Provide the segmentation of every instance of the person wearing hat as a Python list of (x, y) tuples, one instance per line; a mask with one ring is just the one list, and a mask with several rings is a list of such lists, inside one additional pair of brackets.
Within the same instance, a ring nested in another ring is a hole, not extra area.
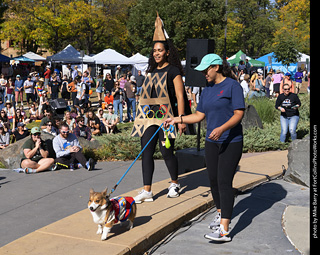
[(115, 80), (118, 81), (121, 77), (121, 67), (122, 66), (118, 65), (117, 65), (116, 69), (117, 67), (115, 74)]
[(20, 75), (18, 75), (17, 74), (16, 79), (14, 83), (15, 89), (15, 100), (17, 106), (18, 103), (20, 98), (21, 105), (23, 105), (23, 80), (22, 80)]
[(5, 132), (3, 124), (0, 123), (0, 149), (3, 149), (7, 147), (8, 145), (9, 147), (10, 140), (10, 136), (9, 132)]
[(235, 191), (232, 186), (234, 176), (242, 154), (243, 142), (243, 135), (241, 121), (244, 115), (245, 105), (242, 87), (233, 77), (231, 70), (226, 61), (223, 61), (217, 54), (207, 54), (202, 59), (200, 64), (194, 69), (203, 73), (208, 83), (204, 89), (195, 113), (190, 115), (172, 118), (167, 119), (164, 123), (165, 127), (179, 123), (196, 123), (201, 121), (206, 117), (207, 125), (207, 130), (205, 142), (205, 154), (206, 164), (210, 182), (211, 192), (217, 208), (217, 214), (213, 221), (208, 227), (215, 231), (204, 236), (208, 239), (222, 242), (231, 241), (229, 235), (229, 226), (232, 215)]
[[(127, 119), (130, 123), (131, 122), (135, 120), (136, 110), (136, 101), (135, 94), (137, 89), (136, 88), (136, 83), (135, 76), (131, 76), (129, 81), (126, 82), (124, 88), (124, 90), (126, 94), (127, 112)], [(132, 111), (132, 116), (131, 113), (131, 109)]]
[(153, 174), (155, 169), (153, 156), (158, 142), (160, 151), (164, 159), (170, 175), (171, 183), (168, 189), (167, 197), (172, 198), (179, 197), (181, 189), (178, 178), (178, 161), (174, 154), (174, 143), (179, 131), (180, 135), (186, 131), (186, 125), (180, 122), (172, 132), (166, 132), (171, 146), (165, 146), (166, 135), (162, 129), (151, 139), (162, 123), (162, 119), (177, 116), (181, 116), (191, 113), (182, 78), (184, 72), (176, 49), (164, 29), (162, 21), (157, 13), (152, 50), (150, 53), (146, 77), (142, 86), (142, 90), (137, 109), (137, 113), (131, 135), (141, 137), (141, 148), (144, 148), (150, 140), (148, 147), (142, 154), (142, 174), (144, 187), (135, 198), (136, 203), (153, 201), (152, 184)]
[(30, 132), (26, 129), (25, 128), (25, 124), (22, 122), (18, 122), (17, 126), (17, 130), (16, 130), (12, 133), (13, 135), (12, 143), (15, 143), (13, 142), (18, 141), (25, 138), (26, 137), (30, 135)]
[(41, 138), (41, 131), (39, 127), (33, 127), (31, 130), (31, 137), (24, 143), (22, 147), (23, 151), (23, 156), (21, 160), (21, 167), (24, 173), (29, 174), (41, 172), (49, 169), (51, 170), (55, 170), (54, 162), (54, 158), (48, 158), (49, 154), (46, 144)]
[(265, 81), (263, 80), (263, 76), (262, 72), (258, 71), (257, 74), (258, 75), (257, 78), (254, 83), (252, 88), (252, 92), (249, 96), (248, 99), (252, 99), (254, 97), (264, 97), (265, 95), (265, 90), (264, 85), (265, 87)]
[(290, 87), (290, 92), (293, 93), (295, 92), (294, 87), (293, 80), (291, 80), (291, 74), (292, 73), (289, 72), (285, 73), (284, 77), (281, 81), (280, 86), (280, 94), (284, 93), (284, 92), (283, 88), (284, 84), (288, 84)]

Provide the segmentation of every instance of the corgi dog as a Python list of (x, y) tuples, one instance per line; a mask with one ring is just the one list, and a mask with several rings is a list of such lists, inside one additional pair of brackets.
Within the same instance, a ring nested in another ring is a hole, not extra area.
[(106, 240), (109, 233), (113, 225), (119, 221), (122, 222), (129, 220), (129, 224), (128, 229), (133, 229), (133, 222), (135, 218), (137, 209), (134, 199), (131, 197), (118, 197), (110, 199), (107, 195), (107, 187), (104, 191), (100, 192), (96, 192), (92, 189), (90, 189), (90, 196), (88, 204), (88, 208), (92, 214), (93, 220), (98, 225), (98, 229), (96, 234), (101, 235), (101, 240)]

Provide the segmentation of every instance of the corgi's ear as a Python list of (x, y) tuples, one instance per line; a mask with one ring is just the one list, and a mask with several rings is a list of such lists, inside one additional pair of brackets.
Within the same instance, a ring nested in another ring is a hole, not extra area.
[(91, 187), (90, 192), (91, 195), (92, 193), (93, 195), (94, 191)]
[(104, 197), (106, 197), (108, 188), (106, 186), (105, 190), (103, 190), (102, 195), (103, 193)]

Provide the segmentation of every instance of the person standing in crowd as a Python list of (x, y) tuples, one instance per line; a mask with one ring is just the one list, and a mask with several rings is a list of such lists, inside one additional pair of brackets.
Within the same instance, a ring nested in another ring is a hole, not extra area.
[(46, 71), (44, 72), (44, 76), (45, 80), (44, 81), (44, 85), (45, 89), (48, 89), (48, 87), (51, 75), (51, 71), (50, 66), (46, 66)]
[(113, 87), (114, 89), (114, 79), (113, 81), (112, 77), (110, 73), (107, 73), (105, 77), (105, 80), (103, 81), (104, 85), (104, 91), (111, 91), (112, 89)]
[(59, 83), (58, 79), (56, 75), (52, 77), (52, 81), (50, 82), (49, 83), (49, 94), (51, 94), (51, 99), (57, 99), (58, 97), (60, 85), (60, 81)]
[(298, 71), (299, 72), (296, 72), (294, 76), (295, 80), (295, 83), (297, 94), (299, 94), (302, 86), (302, 80), (304, 76), (302, 72), (301, 73), (301, 69), (299, 66)]
[(16, 107), (18, 104), (19, 98), (22, 106), (23, 104), (23, 80), (21, 80), (21, 76), (20, 75), (16, 75), (15, 86), (15, 97)]
[(113, 102), (115, 110), (115, 114), (118, 115), (118, 111), (119, 111), (120, 117), (120, 123), (123, 123), (123, 106), (122, 104), (124, 92), (123, 91), (120, 87), (120, 85), (119, 81), (117, 81), (115, 82), (115, 86), (111, 91), (111, 93), (113, 97)]
[(283, 86), (284, 84), (288, 84), (290, 87), (290, 92), (293, 93), (294, 93), (294, 85), (292, 80), (291, 79), (291, 75), (288, 71), (284, 76), (284, 77), (281, 82), (280, 85), (280, 93), (281, 95), (284, 91), (283, 90)]
[(275, 93), (275, 95), (277, 98), (280, 92), (280, 84), (283, 78), (283, 75), (279, 69), (276, 72), (276, 74), (273, 74), (272, 78), (273, 84), (273, 90)]
[(72, 72), (72, 81), (74, 81), (75, 77), (79, 76), (78, 75), (78, 66), (74, 66), (74, 70)]
[[(125, 85), (124, 90), (126, 94), (127, 110), (127, 119), (130, 123), (131, 122), (135, 120), (136, 110), (136, 101), (135, 97), (136, 89), (136, 83), (135, 76), (131, 76), (130, 79), (130, 81), (126, 82)], [(132, 110), (132, 116), (131, 113), (131, 108)]]
[(93, 80), (90, 75), (89, 71), (85, 70), (81, 79), (81, 82), (85, 84), (85, 91), (84, 98), (85, 102), (84, 103), (86, 106), (87, 107), (90, 97), (89, 91), (90, 91), (92, 86), (91, 85), (93, 84)]
[(81, 77), (79, 76), (77, 76), (74, 81), (74, 82), (76, 85), (77, 93), (75, 102), (75, 106), (77, 106), (79, 108), (83, 108), (85, 101), (85, 93), (86, 87), (85, 83), (81, 82)]
[(265, 85), (266, 95), (269, 99), (271, 95), (270, 94), (270, 87), (272, 80), (272, 73), (270, 70), (267, 74), (267, 76), (265, 80)]
[(2, 96), (2, 102), (5, 102), (6, 93), (7, 81), (5, 78), (4, 74), (1, 74), (0, 77), (0, 92)]
[(243, 94), (244, 98), (246, 98), (250, 90), (249, 88), (250, 76), (249, 74), (245, 74), (243, 79), (240, 84), (243, 90)]
[(27, 174), (31, 174), (36, 173), (50, 169), (51, 170), (55, 170), (54, 163), (54, 158), (48, 158), (49, 154), (46, 144), (41, 138), (41, 130), (37, 127), (33, 127), (31, 130), (31, 138), (26, 141), (22, 146), (23, 150), (23, 156), (21, 160), (21, 166), (24, 170), (22, 171)]
[(217, 214), (213, 221), (208, 227), (215, 231), (205, 235), (205, 238), (216, 241), (222, 242), (231, 241), (229, 234), (229, 226), (233, 210), (235, 191), (232, 185), (234, 176), (236, 172), (237, 167), (242, 155), (243, 141), (243, 134), (241, 122), (244, 115), (245, 105), (242, 88), (233, 76), (227, 62), (222, 60), (217, 54), (207, 54), (202, 59), (200, 65), (194, 69), (200, 71), (204, 74), (208, 82), (208, 86), (204, 89), (195, 113), (190, 115), (172, 118), (167, 119), (164, 123), (166, 127), (178, 123), (196, 123), (206, 118), (207, 122), (207, 130), (205, 142), (205, 154), (206, 164), (210, 182), (211, 192), (217, 208)]
[[(183, 71), (178, 53), (171, 40), (165, 36), (160, 17), (156, 17), (156, 26), (153, 39), (153, 46), (150, 54), (147, 72), (147, 77), (142, 87), (142, 91), (151, 101), (148, 103), (150, 108), (142, 120), (136, 116), (134, 130), (139, 120), (144, 126), (144, 132), (138, 135), (141, 137), (141, 148), (144, 148), (160, 126), (156, 118), (150, 119), (149, 113), (153, 111), (155, 116), (157, 112), (162, 112), (161, 105), (164, 99), (168, 102), (169, 116), (182, 116), (186, 113), (186, 106), (190, 110), (182, 79)], [(159, 147), (169, 172), (171, 179), (171, 183), (168, 189), (167, 197), (174, 198), (179, 197), (181, 188), (178, 179), (178, 164), (177, 159), (174, 154), (175, 133), (169, 135), (169, 139), (171, 146), (167, 148), (164, 144), (165, 138), (165, 132), (161, 129), (148, 145), (148, 149), (143, 151), (142, 156), (142, 174), (144, 187), (134, 199), (138, 203), (149, 201), (153, 201), (152, 184), (152, 180), (155, 166), (153, 157), (157, 143), (159, 143)], [(186, 124), (178, 124), (178, 128), (180, 135), (186, 131)], [(155, 84), (151, 82), (156, 76), (165, 77), (167, 79), (161, 79)], [(166, 96), (156, 94), (158, 89), (165, 90)], [(148, 102), (142, 101), (141, 97), (138, 108)]]
[(298, 109), (301, 105), (301, 103), (299, 97), (295, 94), (291, 92), (291, 86), (288, 84), (284, 84), (283, 87), (283, 93), (279, 95), (276, 101), (275, 108), (281, 111), (280, 120), (281, 128), (280, 141), (284, 143), (286, 139), (286, 136), (289, 128), (289, 131), (291, 136), (291, 140), (295, 140), (297, 137), (296, 130), (299, 120), (299, 113)]
[(115, 80), (118, 81), (119, 81), (119, 80), (121, 77), (121, 66), (119, 65), (118, 64), (117, 69), (115, 73)]
[(77, 124), (73, 131), (73, 133), (77, 138), (81, 137), (88, 140), (88, 141), (93, 140), (92, 137), (91, 131), (89, 127), (84, 124), (84, 117), (80, 116), (76, 119)]
[(103, 83), (103, 77), (104, 76), (100, 75), (97, 77), (96, 84), (96, 91), (98, 98), (99, 106), (97, 107), (102, 107), (102, 102), (103, 88), (104, 90)]
[(137, 90), (136, 95), (137, 95), (136, 97), (136, 101), (138, 102), (140, 94), (141, 94), (141, 88), (145, 79), (145, 78), (144, 74), (143, 76), (141, 70), (138, 70), (138, 75), (135, 77), (136, 79)]
[(119, 122), (119, 117), (115, 114), (113, 112), (113, 104), (108, 104), (107, 108), (108, 112), (103, 114), (103, 122), (106, 128), (106, 131), (108, 134), (115, 133), (116, 129), (117, 129), (116, 127)]
[(24, 83), (24, 90), (26, 95), (27, 107), (30, 108), (29, 102), (30, 100), (34, 103), (35, 103), (34, 92), (34, 86), (35, 86), (33, 81), (31, 80), (31, 76), (28, 76), (26, 81)]
[(67, 101), (69, 106), (70, 104), (71, 106), (70, 96), (70, 92), (68, 90), (69, 80), (67, 76), (68, 75), (64, 75), (62, 81), (60, 89), (61, 93), (61, 97)]
[(61, 165), (64, 165), (71, 170), (73, 170), (76, 168), (85, 167), (89, 171), (93, 170), (95, 164), (93, 159), (91, 158), (87, 161), (85, 157), (82, 152), (82, 149), (76, 136), (70, 132), (69, 127), (67, 124), (64, 123), (60, 125), (60, 134), (56, 136), (53, 140), (53, 147), (56, 154), (56, 158), (55, 162)]
[(74, 107), (77, 94), (77, 91), (75, 79), (73, 79), (74, 80), (67, 85), (67, 90), (70, 94), (71, 93), (72, 104)]
[(14, 96), (14, 88), (15, 90), (14, 84), (11, 77), (10, 78), (9, 76), (8, 81), (6, 89), (7, 100), (8, 100), (14, 104), (15, 99)]

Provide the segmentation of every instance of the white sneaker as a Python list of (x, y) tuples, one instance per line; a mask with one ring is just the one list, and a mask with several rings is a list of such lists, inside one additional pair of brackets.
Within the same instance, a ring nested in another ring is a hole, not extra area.
[(179, 191), (180, 193), (180, 184), (172, 183), (171, 184), (168, 189), (169, 189), (169, 191), (167, 195), (167, 197), (173, 198), (178, 197), (180, 196)]
[(153, 195), (152, 191), (149, 192), (143, 189), (142, 189), (136, 197), (134, 197), (135, 203), (139, 203), (137, 204), (144, 202), (152, 202), (153, 200)]
[(227, 242), (231, 241), (231, 237), (229, 236), (229, 232), (225, 231), (223, 225), (221, 225), (215, 230), (216, 231), (209, 234), (206, 234), (204, 237), (208, 239), (220, 242)]

